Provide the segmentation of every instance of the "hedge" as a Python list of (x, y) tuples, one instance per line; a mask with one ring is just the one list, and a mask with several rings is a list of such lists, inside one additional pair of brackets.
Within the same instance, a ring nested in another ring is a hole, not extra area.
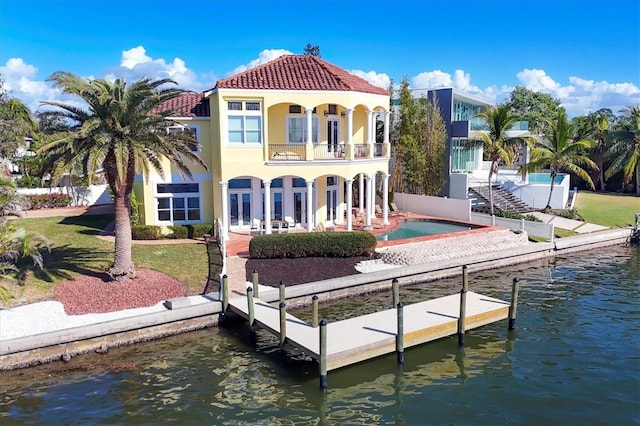
[(157, 240), (163, 238), (162, 229), (160, 226), (148, 225), (136, 225), (131, 228), (132, 236), (132, 240)]
[(198, 224), (194, 225), (180, 225), (168, 226), (172, 233), (173, 238), (180, 239), (186, 239), (203, 238), (205, 234), (212, 234), (212, 226), (207, 224)]
[(30, 209), (34, 210), (47, 208), (66, 207), (70, 205), (72, 200), (70, 196), (66, 194), (60, 193), (51, 193), (47, 194), (37, 194), (25, 195), (29, 203)]
[(372, 255), (377, 244), (377, 240), (373, 234), (366, 232), (320, 232), (316, 233), (282, 234), (259, 235), (250, 239), (249, 252), (251, 258), (287, 258), (310, 257), (347, 257), (367, 255)]

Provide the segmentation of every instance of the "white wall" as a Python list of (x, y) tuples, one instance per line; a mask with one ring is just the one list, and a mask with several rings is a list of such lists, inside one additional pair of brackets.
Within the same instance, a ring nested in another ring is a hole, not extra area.
[(553, 242), (554, 234), (554, 225), (545, 223), (505, 218), (492, 216), (484, 214), (471, 213), (471, 222), (482, 224), (500, 226), (512, 229), (520, 229), (525, 231), (528, 235), (546, 239)]
[(81, 187), (64, 187), (42, 188), (21, 188), (17, 189), (17, 194), (28, 195), (58, 193), (69, 194), (72, 198), (72, 205), (77, 206), (87, 206), (103, 204), (109, 204), (113, 203), (106, 183), (101, 185), (92, 185), (87, 188)]
[(466, 199), (456, 199), (400, 193), (394, 193), (393, 200), (400, 209), (404, 211), (408, 211), (424, 215), (466, 221), (470, 221), (471, 201)]
[[(513, 182), (504, 183), (502, 187), (527, 204), (537, 209), (542, 209), (546, 207), (549, 198), (550, 184), (520, 184)], [(560, 185), (555, 183), (550, 205), (552, 209), (565, 209), (568, 201), (570, 188), (569, 184), (571, 180), (567, 174)]]
[(467, 199), (469, 183), (468, 178), (468, 174), (464, 173), (452, 173), (450, 176), (449, 194), (449, 198), (462, 200)]

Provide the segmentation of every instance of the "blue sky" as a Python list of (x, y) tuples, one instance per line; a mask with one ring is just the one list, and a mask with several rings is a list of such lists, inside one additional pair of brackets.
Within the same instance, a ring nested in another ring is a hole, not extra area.
[(7, 90), (35, 110), (43, 100), (67, 100), (44, 79), (56, 71), (68, 71), (85, 77), (102, 78), (122, 77), (133, 81), (143, 76), (173, 78), (185, 89), (200, 91), (212, 88), (217, 80), (287, 53), (301, 54), (307, 43), (320, 46), (323, 59), (386, 88), (408, 76), (412, 88), (454, 87), (498, 103), (503, 102), (517, 84), (559, 98), (571, 117), (606, 107), (616, 112), (627, 106), (640, 104), (640, 3), (636, 0), (457, 0), (419, 0), (315, 2), (250, 0), (238, 1), (194, 1), (1, 0), (0, 5), (0, 72)]

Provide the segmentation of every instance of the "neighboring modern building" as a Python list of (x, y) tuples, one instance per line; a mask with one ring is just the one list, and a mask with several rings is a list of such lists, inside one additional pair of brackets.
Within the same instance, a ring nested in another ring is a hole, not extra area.
[[(218, 82), (212, 90), (199, 94), (186, 94), (160, 106), (173, 111), (174, 124), (167, 132), (193, 131), (199, 143), (198, 152), (208, 166), (208, 171), (197, 165), (192, 166), (193, 180), (185, 180), (166, 162), (164, 175), (137, 176), (135, 192), (141, 207), (141, 223), (157, 225), (196, 224), (221, 220), (226, 234), (230, 231), (244, 231), (257, 228), (269, 233), (283, 227), (312, 230), (319, 225), (345, 224), (350, 231), (352, 224), (352, 211), (355, 207), (366, 208), (368, 225), (373, 217), (376, 185), (381, 184), (384, 209), (384, 221), (387, 222), (387, 202), (390, 151), (389, 136), (389, 92), (315, 56), (287, 55)], [(375, 143), (376, 121), (384, 122), (384, 141)]]

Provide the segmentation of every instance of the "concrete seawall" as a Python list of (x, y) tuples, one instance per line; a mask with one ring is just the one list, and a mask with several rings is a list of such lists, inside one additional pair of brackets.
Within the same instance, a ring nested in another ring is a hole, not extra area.
[[(194, 305), (175, 303), (178, 308), (46, 333), (0, 341), (0, 370), (11, 370), (59, 360), (67, 360), (76, 355), (93, 352), (102, 353), (111, 348), (217, 325), (222, 306), (220, 301), (208, 301)], [(311, 303), (311, 296), (318, 295), (323, 301), (336, 300), (355, 295), (379, 291), (390, 288), (390, 280), (398, 279), (401, 286), (460, 275), (463, 264), (467, 266), (469, 272), (492, 269), (544, 259), (557, 255), (607, 246), (625, 244), (631, 233), (630, 227), (558, 239), (553, 243), (533, 243), (525, 246), (423, 264), (405, 266), (294, 286), (285, 289), (288, 307), (304, 306)], [(278, 301), (278, 289), (261, 291), (261, 299), (270, 302)]]

